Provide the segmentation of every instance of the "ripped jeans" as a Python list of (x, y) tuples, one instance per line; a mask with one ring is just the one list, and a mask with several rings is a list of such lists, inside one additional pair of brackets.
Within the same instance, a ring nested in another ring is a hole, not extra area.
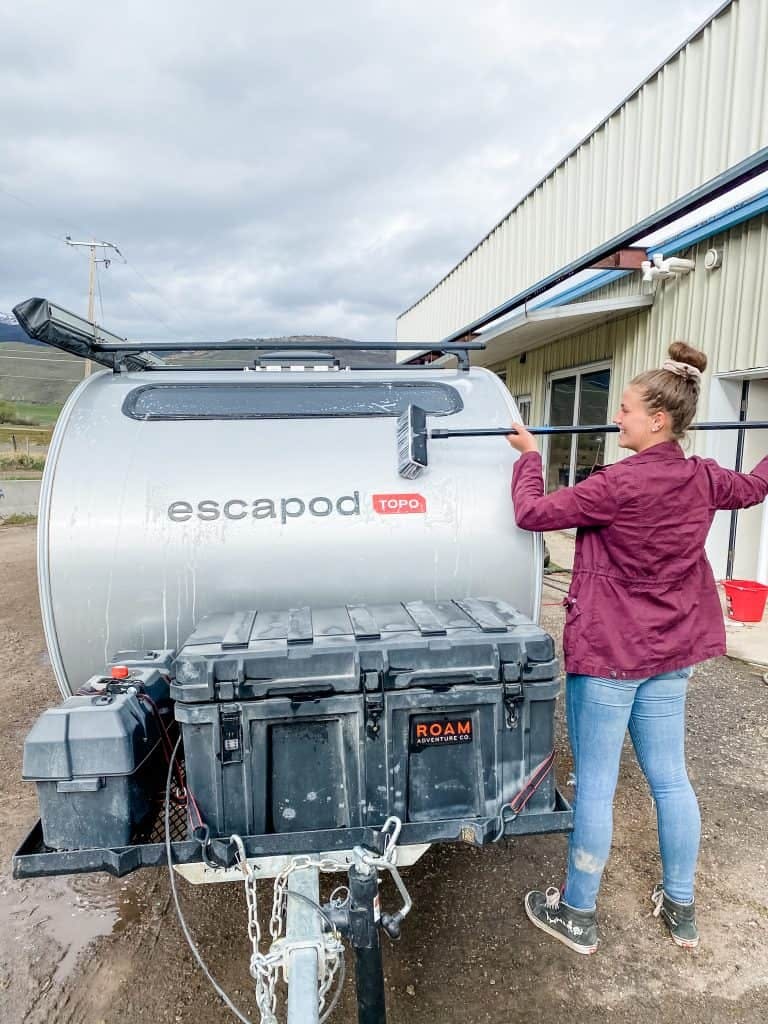
[(664, 889), (668, 896), (679, 902), (692, 902), (700, 833), (699, 805), (686, 773), (684, 750), (686, 690), (691, 668), (637, 680), (620, 680), (568, 674), (566, 684), (566, 713), (576, 778), (574, 829), (570, 837), (567, 877), (564, 899), (569, 906), (584, 910), (594, 910), (603, 872), (611, 846), (613, 823), (613, 801), (624, 738), (628, 727), (638, 761), (648, 781), (656, 806)]

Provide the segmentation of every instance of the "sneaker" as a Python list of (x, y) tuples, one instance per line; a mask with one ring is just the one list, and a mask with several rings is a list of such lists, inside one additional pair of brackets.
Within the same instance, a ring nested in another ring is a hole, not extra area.
[(528, 917), (534, 925), (560, 941), (576, 952), (587, 955), (596, 952), (599, 943), (595, 911), (584, 911), (570, 907), (563, 901), (561, 891), (554, 887), (549, 887), (546, 892), (530, 891), (525, 898), (525, 909)]
[(695, 921), (695, 903), (678, 903), (667, 896), (663, 889), (662, 883), (658, 883), (654, 888), (651, 897), (654, 904), (653, 917), (661, 916), (667, 925), (673, 940), (678, 946), (691, 949), (697, 947), (699, 943), (699, 935)]

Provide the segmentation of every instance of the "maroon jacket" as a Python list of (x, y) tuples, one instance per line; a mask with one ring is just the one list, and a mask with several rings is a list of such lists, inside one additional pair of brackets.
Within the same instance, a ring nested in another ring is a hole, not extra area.
[(725, 653), (724, 623), (713, 574), (703, 547), (716, 510), (742, 508), (760, 503), (768, 494), (768, 456), (748, 475), (725, 469), (712, 460), (686, 456), (677, 442), (664, 442), (597, 471), (575, 486), (544, 495), (541, 456), (534, 452), (524, 453), (514, 465), (512, 495), (518, 527), (535, 531), (578, 528), (572, 582), (565, 603), (567, 610), (564, 640), (566, 669), (569, 673), (634, 680), (673, 671)]

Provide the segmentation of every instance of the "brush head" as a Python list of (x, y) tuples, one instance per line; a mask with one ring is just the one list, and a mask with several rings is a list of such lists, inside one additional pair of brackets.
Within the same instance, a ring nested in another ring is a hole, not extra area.
[(397, 426), (398, 474), (405, 478), (414, 479), (428, 466), (426, 413), (421, 407), (410, 404), (398, 418)]

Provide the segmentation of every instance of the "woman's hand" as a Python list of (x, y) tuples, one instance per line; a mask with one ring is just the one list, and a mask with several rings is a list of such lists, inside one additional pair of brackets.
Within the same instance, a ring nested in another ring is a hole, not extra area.
[(535, 438), (525, 427), (522, 423), (514, 423), (513, 426), (515, 432), (506, 436), (509, 443), (513, 448), (521, 453), (538, 451), (538, 446)]

